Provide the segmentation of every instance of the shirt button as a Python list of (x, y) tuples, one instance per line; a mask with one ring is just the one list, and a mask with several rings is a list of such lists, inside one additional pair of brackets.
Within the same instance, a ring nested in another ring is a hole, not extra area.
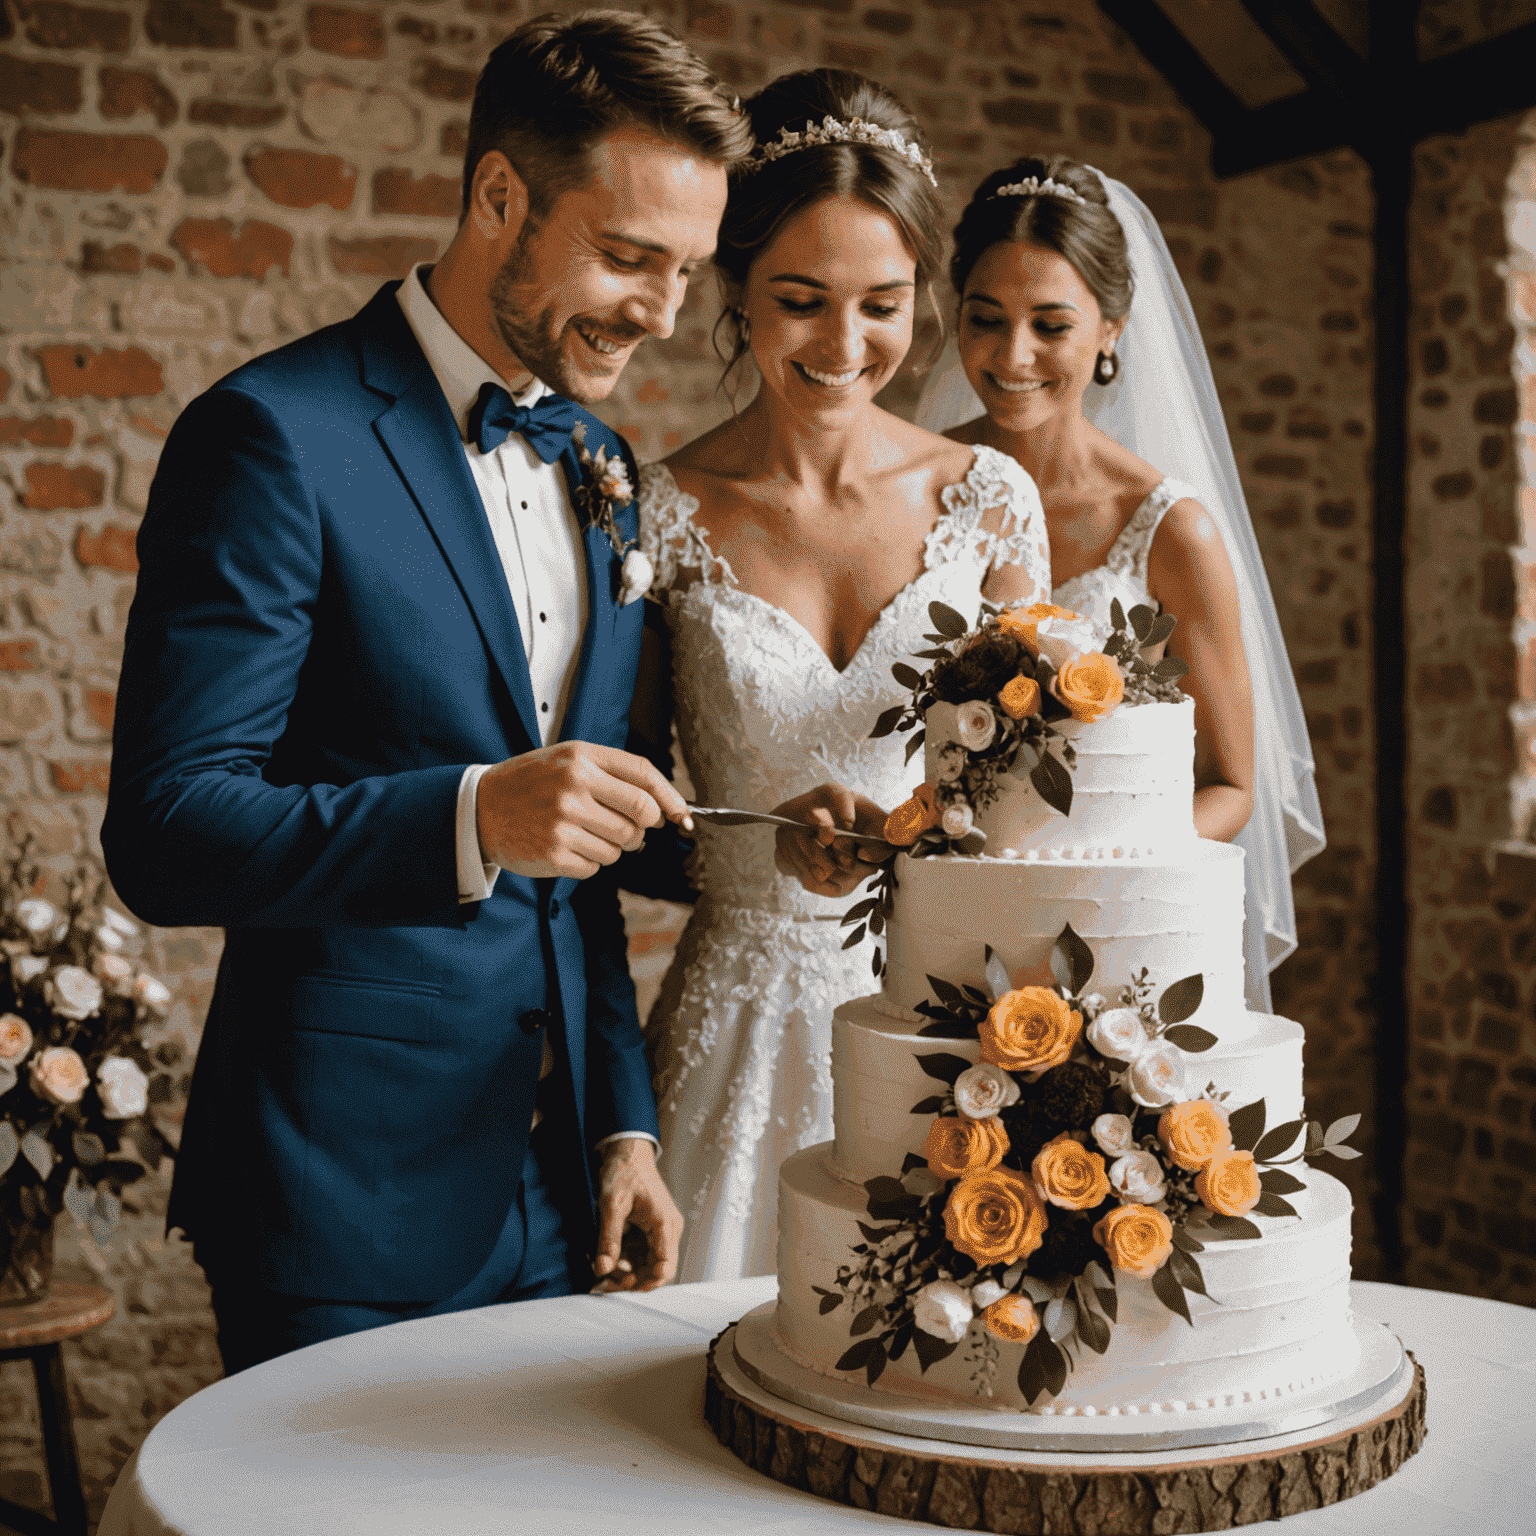
[(550, 707), (548, 701), (541, 704), (541, 712), (548, 713)]
[(525, 500), (520, 502), (521, 509), (527, 510), (528, 504)]
[(549, 1023), (549, 1016), (545, 1009), (532, 1009), (520, 1015), (518, 1022), (521, 1029), (529, 1035), (535, 1034)]
[(547, 622), (547, 614), (540, 611), (539, 618), (541, 622)]

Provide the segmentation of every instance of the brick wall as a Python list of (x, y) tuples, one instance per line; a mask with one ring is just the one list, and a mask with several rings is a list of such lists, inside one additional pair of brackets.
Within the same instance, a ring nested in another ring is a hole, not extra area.
[[(0, 0), (0, 317), (0, 793), (38, 816), (57, 858), (96, 844), (121, 631), (133, 587), (133, 537), (163, 435), (185, 402), (240, 361), (355, 310), (383, 279), (440, 250), (451, 235), (468, 99), (484, 53), (531, 9), (519, 0), (413, 0), (316, 6), (283, 0)], [(1277, 1007), (1308, 1025), (1307, 1096), (1325, 1117), (1357, 1107), (1372, 1075), (1369, 625), (1369, 186), (1358, 161), (1338, 154), (1217, 186), (1208, 172), (1208, 142), (1175, 96), (1085, 0), (995, 4), (950, 0), (795, 0), (777, 4), (666, 0), (644, 8), (673, 22), (744, 93), (783, 70), (823, 61), (876, 73), (909, 99), (930, 131), (951, 215), (983, 173), (1029, 149), (1064, 149), (1131, 183), (1164, 222), (1207, 338), (1313, 731), (1332, 846), (1297, 882), (1303, 951), (1276, 975)], [(150, 1179), (108, 1255), (61, 1224), (65, 1273), (104, 1276), (123, 1304), (119, 1320), (71, 1354), (88, 1488), (98, 1508), (118, 1464), (161, 1413), (216, 1372), (202, 1285), (181, 1244), (157, 1236), (166, 1182)], [(649, 458), (694, 435), (724, 411), (708, 341), (716, 298), (701, 282), (671, 341), (642, 349), (605, 412)], [(177, 995), (170, 1027), (195, 1044), (219, 947), (217, 932), (188, 930), (154, 935), (152, 958)], [(0, 1495), (34, 1498), (36, 1440), (15, 1372), (0, 1377)], [(666, 957), (671, 915), (635, 907), (636, 969), (648, 988)], [(1357, 1272), (1374, 1273), (1367, 1158), (1347, 1167), (1357, 1198)], [(911, 379), (890, 388), (898, 408), (916, 397)]]

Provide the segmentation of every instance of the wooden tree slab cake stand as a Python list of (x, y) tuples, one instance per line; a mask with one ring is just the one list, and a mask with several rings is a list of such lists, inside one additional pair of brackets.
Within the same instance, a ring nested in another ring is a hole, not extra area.
[(1424, 1443), (1426, 1387), (1423, 1369), (1408, 1354), (1387, 1406), (1337, 1418), (1308, 1431), (1195, 1450), (1036, 1455), (936, 1441), (846, 1422), (769, 1392), (737, 1355), (735, 1323), (710, 1344), (704, 1413), (718, 1441), (748, 1465), (781, 1483), (854, 1507), (956, 1529), (1063, 1536), (1132, 1536), (1225, 1529), (1267, 1521), (1349, 1499), (1393, 1475)]

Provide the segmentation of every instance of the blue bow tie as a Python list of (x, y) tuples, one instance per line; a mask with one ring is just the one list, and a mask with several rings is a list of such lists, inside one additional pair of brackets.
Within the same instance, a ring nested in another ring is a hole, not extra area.
[(544, 463), (554, 462), (569, 443), (572, 429), (578, 419), (577, 408), (571, 401), (552, 393), (545, 393), (532, 406), (524, 407), (516, 404), (506, 389), (487, 381), (482, 386), (468, 419), (469, 435), (483, 453), (489, 453), (501, 445), (510, 433), (520, 434)]

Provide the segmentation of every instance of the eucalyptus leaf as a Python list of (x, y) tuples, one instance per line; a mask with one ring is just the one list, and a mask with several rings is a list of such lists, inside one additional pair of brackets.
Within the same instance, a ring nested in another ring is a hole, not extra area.
[(1322, 1150), (1326, 1153), (1344, 1160), (1356, 1159), (1362, 1155), (1358, 1149), (1342, 1144), (1326, 1144)]
[(1281, 1195), (1264, 1191), (1253, 1208), (1259, 1214), (1272, 1217), (1283, 1216), (1294, 1216), (1298, 1214), (1294, 1206)]
[(1195, 1291), (1202, 1295), (1208, 1295), (1200, 1266), (1193, 1256), (1179, 1248), (1175, 1248), (1169, 1258), (1167, 1266), (1171, 1271), (1173, 1278), (1186, 1290)]
[(883, 1315), (883, 1308), (877, 1305), (864, 1307), (854, 1318), (849, 1329), (850, 1335), (855, 1337), (868, 1333), (879, 1323)]
[(1317, 1121), (1309, 1121), (1307, 1127), (1306, 1155), (1311, 1156), (1321, 1151), (1324, 1145), (1324, 1135), (1322, 1126)]
[(958, 612), (941, 602), (936, 600), (929, 603), (928, 610), (930, 621), (945, 639), (959, 639), (968, 632), (969, 627), (966, 621)]
[(106, 1148), (100, 1137), (88, 1132), (76, 1131), (72, 1137), (72, 1145), (76, 1156), (80, 1164), (87, 1167), (94, 1166), (106, 1158)]
[(942, 1003), (951, 1007), (960, 1006), (964, 1002), (963, 994), (958, 986), (942, 978), (927, 974), (926, 979), (936, 998)]
[(1163, 992), (1158, 1001), (1158, 1016), (1161, 1023), (1171, 1025), (1180, 1023), (1195, 1013), (1203, 1000), (1204, 988), (1203, 975), (1198, 973), (1173, 982)]
[(95, 1209), (95, 1201), (94, 1192), (79, 1182), (77, 1170), (72, 1172), (72, 1177), (65, 1189), (63, 1198), (65, 1209), (80, 1228), (88, 1226), (89, 1220)]
[(1044, 1363), (1040, 1350), (1043, 1334), (1037, 1332), (1026, 1347), (1018, 1373), (1018, 1386), (1028, 1405), (1032, 1405), (1046, 1391), (1046, 1381)]
[(1098, 1288), (1113, 1285), (1113, 1281), (1100, 1263), (1095, 1260), (1089, 1260), (1082, 1273), (1082, 1277), (1091, 1287)]
[(882, 952), (878, 946), (874, 950), (872, 956), (872, 973), (877, 980), (882, 978), (884, 974), (884, 962)]
[(967, 1059), (948, 1053), (930, 1053), (914, 1058), (925, 1074), (952, 1087), (961, 1072), (968, 1070), (971, 1064)]
[(984, 852), (987, 840), (986, 834), (980, 828), (973, 826), (964, 836), (957, 841), (956, 848), (959, 853), (971, 857), (980, 857)]
[(1261, 1171), (1260, 1184), (1263, 1190), (1277, 1194), (1288, 1194), (1298, 1192), (1306, 1188), (1304, 1181), (1282, 1169), (1272, 1168)]
[(912, 1340), (913, 1346), (923, 1372), (954, 1352), (958, 1345), (944, 1340), (920, 1330), (914, 1330)]
[(1110, 1324), (1085, 1304), (1079, 1307), (1077, 1327), (1078, 1335), (1088, 1347), (1101, 1355), (1108, 1349), (1112, 1336)]
[(1362, 1117), (1359, 1112), (1338, 1119), (1328, 1126), (1324, 1134), (1324, 1144), (1330, 1147), (1348, 1138), (1358, 1127)]
[(1193, 1326), (1184, 1289), (1173, 1272), (1171, 1260), (1156, 1271), (1152, 1279), (1153, 1292), (1167, 1308)]
[(1230, 1239), (1254, 1240), (1262, 1237), (1262, 1233), (1256, 1224), (1241, 1217), (1221, 1215), (1212, 1215), (1209, 1219), (1209, 1224), (1218, 1236)]
[(22, 1154), (43, 1180), (47, 1180), (52, 1170), (55, 1162), (55, 1155), (51, 1146), (35, 1129), (27, 1132), (21, 1139), (20, 1148)]
[(1118, 1300), (1116, 1288), (1111, 1287), (1095, 1287), (1095, 1294), (1100, 1306), (1112, 1323), (1117, 1321), (1118, 1311)]
[(1189, 672), (1189, 664), (1179, 657), (1166, 655), (1152, 667), (1152, 675), (1160, 681), (1175, 681)]
[(820, 1309), (820, 1315), (826, 1315), (840, 1306), (843, 1298), (837, 1295), (825, 1294), (821, 1298), (819, 1305)]
[(1273, 1128), (1260, 1138), (1253, 1150), (1256, 1161), (1266, 1161), (1276, 1159), (1292, 1146), (1305, 1127), (1305, 1121), (1295, 1120)]
[(876, 1339), (865, 1338), (858, 1341), (839, 1358), (834, 1368), (840, 1371), (854, 1372), (864, 1368), (879, 1343)]
[(1068, 1298), (1054, 1298), (1047, 1304), (1043, 1320), (1046, 1333), (1053, 1342), (1059, 1342), (1070, 1337), (1077, 1327), (1078, 1312), (1076, 1305)]
[(96, 1194), (96, 1206), (98, 1214), (114, 1226), (120, 1218), (121, 1202), (118, 1196), (110, 1190), (98, 1190)]
[(1029, 778), (1041, 759), (1041, 751), (1028, 741), (1021, 741), (1009, 772), (1014, 778)]
[(1195, 1054), (1209, 1050), (1218, 1043), (1215, 1035), (1204, 1029), (1193, 1025), (1182, 1024), (1172, 1026), (1164, 1031), (1163, 1038), (1188, 1053)]
[(1053, 946), (1050, 957), (1051, 972), (1058, 984), (1075, 996), (1082, 992), (1093, 975), (1095, 961), (1091, 948), (1072, 928), (1069, 923), (1064, 925)]
[(854, 947), (864, 939), (866, 932), (866, 927), (865, 923), (860, 923), (848, 936), (841, 946), (844, 951)]
[(895, 705), (880, 714), (870, 732), (870, 739), (880, 739), (889, 735), (894, 731), (904, 711), (904, 705)]
[(988, 945), (986, 955), (985, 978), (994, 1001), (1000, 1000), (1003, 995), (1012, 988), (1008, 970), (998, 954)]
[(1172, 636), (1178, 622), (1174, 616), (1166, 613), (1158, 616), (1142, 644), (1149, 648), (1165, 642)]
[(1231, 1112), (1229, 1116), (1229, 1126), (1234, 1148), (1238, 1150), (1252, 1150), (1263, 1135), (1266, 1115), (1264, 1103), (1262, 1099)]
[(8, 1172), (20, 1150), (20, 1140), (10, 1120), (0, 1119), (0, 1177)]
[(1033, 1302), (1040, 1304), (1046, 1303), (1054, 1298), (1054, 1292), (1048, 1283), (1034, 1275), (1024, 1275), (1020, 1288)]
[(1065, 1356), (1055, 1343), (1042, 1333), (1036, 1335), (1036, 1340), (1040, 1345), (1040, 1352), (1045, 1372), (1046, 1386), (1052, 1396), (1058, 1395), (1065, 1386), (1068, 1372), (1067, 1361)]
[(910, 690), (915, 690), (922, 686), (922, 676), (916, 669), (903, 662), (895, 662), (890, 669), (894, 679), (904, 687)]
[(1044, 751), (1029, 776), (1032, 785), (1045, 803), (1065, 816), (1070, 814), (1073, 797), (1072, 777), (1050, 751)]
[(1144, 644), (1156, 619), (1156, 613), (1149, 605), (1138, 604), (1132, 607), (1127, 617), (1131, 627)]
[(110, 1242), (116, 1231), (116, 1222), (107, 1219), (93, 1212), (88, 1219), (89, 1230), (96, 1243), (103, 1246)]
[(1173, 1231), (1172, 1242), (1175, 1248), (1190, 1254), (1198, 1253), (1204, 1251), (1204, 1245), (1184, 1227), (1176, 1226)]
[(1112, 597), (1110, 613), (1112, 628), (1117, 631), (1124, 631), (1128, 627), (1126, 615), (1123, 606), (1117, 597)]
[(920, 1114), (931, 1115), (941, 1113), (945, 1102), (944, 1096), (930, 1096), (912, 1107), (910, 1114)]
[(1024, 1261), (1020, 1260), (1009, 1266), (1003, 1273), (998, 1282), (1007, 1291), (1013, 1291), (1018, 1284), (1024, 1273)]

